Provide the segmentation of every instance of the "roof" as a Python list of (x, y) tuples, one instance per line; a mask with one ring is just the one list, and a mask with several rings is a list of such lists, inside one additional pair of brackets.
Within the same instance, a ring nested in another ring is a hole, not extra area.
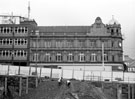
[(129, 64), (130, 67), (135, 67), (135, 60), (134, 60), (130, 63)]
[(115, 24), (119, 25), (119, 23), (116, 19), (115, 20), (113, 16), (112, 18), (109, 22), (108, 24), (110, 25), (114, 25)]
[(64, 33), (71, 32), (75, 32), (73, 33), (77, 32), (75, 33), (80, 32), (88, 33), (86, 32), (90, 31), (90, 26), (38, 26), (39, 31), (42, 32), (56, 32), (54, 33), (58, 32), (62, 32)]

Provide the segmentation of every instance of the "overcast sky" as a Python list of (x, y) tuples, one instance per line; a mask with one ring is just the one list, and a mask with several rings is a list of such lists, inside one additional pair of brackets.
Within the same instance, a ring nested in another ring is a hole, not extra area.
[(9, 14), (13, 12), (14, 15), (18, 15), (27, 16), (28, 8), (28, 1), (30, 1), (31, 9), (31, 18), (34, 18), (37, 22), (39, 26), (56, 26), (60, 25), (64, 26), (73, 25), (73, 26), (78, 25), (90, 25), (94, 23), (95, 19), (97, 16), (101, 17), (102, 20), (104, 24), (107, 24), (112, 17), (113, 14), (114, 16), (114, 18), (121, 24), (122, 32), (123, 36), (124, 34), (124, 40), (123, 44), (124, 48), (124, 54), (128, 55), (132, 58), (135, 58), (135, 0), (0, 0), (0, 14)]

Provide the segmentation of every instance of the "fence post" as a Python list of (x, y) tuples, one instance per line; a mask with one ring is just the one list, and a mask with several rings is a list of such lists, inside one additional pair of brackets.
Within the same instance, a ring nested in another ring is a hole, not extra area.
[(41, 77), (42, 67), (40, 67), (40, 79)]
[(18, 73), (20, 76), (20, 65), (18, 69)]
[(9, 75), (10, 67), (8, 64), (8, 70), (7, 75)]
[(28, 78), (30, 77), (27, 77), (26, 80), (26, 94), (28, 94), (28, 86), (29, 88), (28, 83)]
[(63, 66), (61, 69), (61, 77), (63, 77)]
[(111, 80), (113, 83), (113, 70), (111, 73)]
[(20, 77), (19, 86), (19, 96), (21, 96), (22, 88), (22, 77)]
[(31, 65), (29, 68), (29, 75), (31, 75)]
[(72, 78), (74, 78), (74, 68), (73, 66), (72, 74)]
[(122, 93), (121, 85), (119, 84), (117, 84), (117, 99), (122, 99), (121, 95)]
[(52, 78), (52, 73), (53, 69), (52, 71), (52, 65), (51, 67), (50, 78)]
[(36, 75), (36, 88), (38, 85), (38, 77)]
[(5, 89), (5, 96), (7, 93), (7, 77), (5, 77), (5, 86), (4, 91)]
[(134, 99), (134, 84), (132, 84), (132, 99)]
[(128, 82), (128, 99), (130, 99), (130, 84)]

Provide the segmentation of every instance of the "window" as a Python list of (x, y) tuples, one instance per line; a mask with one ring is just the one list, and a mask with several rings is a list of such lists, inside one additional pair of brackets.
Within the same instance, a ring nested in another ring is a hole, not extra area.
[(25, 28), (25, 33), (29, 32), (28, 31), (28, 28), (26, 26)]
[(9, 40), (11, 39), (7, 39), (7, 45), (9, 45)]
[(69, 53), (67, 57), (67, 60), (71, 62), (71, 61), (75, 60), (72, 58), (74, 58), (72, 53)]
[(118, 31), (120, 30), (116, 29), (116, 33), (120, 32)]
[(3, 41), (4, 40), (0, 39), (0, 45), (3, 45)]
[(1, 33), (3, 33), (3, 27), (1, 27)]
[(46, 61), (46, 62), (50, 62), (51, 60), (50, 54), (48, 53), (46, 53), (46, 59), (45, 57)]
[(37, 53), (34, 53), (33, 57), (33, 61), (35, 61), (36, 63), (37, 59)]
[(24, 45), (24, 39), (20, 39), (21, 44), (19, 45)]
[(18, 28), (18, 33), (21, 33), (21, 27)]
[(0, 55), (1, 57), (3, 53), (1, 52), (3, 51), (0, 51)]
[(14, 44), (17, 45), (18, 45), (18, 39), (14, 39)]
[(115, 30), (111, 29), (111, 34), (114, 35), (114, 31)]
[(104, 62), (107, 62), (108, 61), (108, 57), (107, 54), (104, 54)]
[(25, 58), (27, 56), (27, 52), (25, 50), (23, 54)]
[(97, 54), (93, 53), (91, 55), (91, 61), (94, 62), (96, 61), (96, 55)]
[(9, 44), (12, 45), (13, 41), (12, 43), (12, 39), (9, 39)]
[(24, 28), (22, 28), (22, 33), (24, 33)]
[(6, 33), (6, 28), (4, 28), (4, 33)]
[(15, 33), (18, 33), (18, 27), (15, 27)]
[(95, 41), (90, 41), (90, 47), (95, 47)]
[(84, 62), (85, 60), (85, 58), (84, 53), (80, 53), (79, 56), (79, 60), (80, 62)]
[(7, 33), (9, 33), (9, 28), (7, 28)]
[(62, 60), (62, 56), (59, 52), (56, 57), (56, 61), (61, 62)]

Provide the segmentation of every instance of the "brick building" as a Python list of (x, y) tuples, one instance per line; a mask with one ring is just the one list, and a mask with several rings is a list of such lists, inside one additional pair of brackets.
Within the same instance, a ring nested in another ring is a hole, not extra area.
[[(123, 51), (122, 42), (121, 25), (113, 18), (109, 22), (108, 24), (104, 24), (101, 19), (100, 17), (97, 17), (92, 25), (88, 26), (38, 26), (34, 20), (24, 20), (19, 22), (21, 23), (17, 24), (0, 24), (0, 62), (13, 63), (19, 65), (43, 66), (65, 67), (82, 66), (102, 66), (104, 63), (104, 66), (111, 66), (115, 68), (119, 68), (119, 66), (122, 67), (123, 61)], [(104, 57), (103, 55), (104, 52)]]

